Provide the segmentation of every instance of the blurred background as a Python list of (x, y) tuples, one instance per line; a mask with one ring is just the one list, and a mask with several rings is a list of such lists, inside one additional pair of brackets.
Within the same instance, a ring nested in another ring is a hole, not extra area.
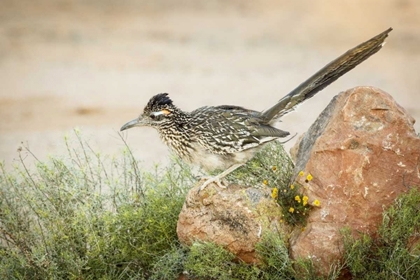
[[(161, 92), (169, 92), (176, 105), (187, 111), (206, 105), (234, 104), (258, 110), (267, 108), (333, 59), (353, 47), (390, 27), (394, 29), (382, 50), (284, 118), (279, 125), (281, 129), (300, 134), (306, 130), (335, 95), (340, 92), (359, 85), (369, 85), (378, 87), (389, 93), (420, 123), (420, 2), (416, 0), (328, 0), (304, 1), (268, 0), (254, 1), (232, 0), (116, 0), (0, 0), (0, 159), (11, 167), (18, 158), (18, 149), (24, 142), (40, 160), (51, 154), (65, 154), (64, 135), (71, 135), (74, 127), (78, 127), (94, 148), (106, 154), (114, 155), (125, 146), (118, 134), (119, 128), (126, 122), (137, 117), (151, 96)], [(166, 146), (160, 142), (157, 132), (150, 128), (128, 130), (123, 135), (139, 159), (146, 167), (165, 162), (168, 154)], [(289, 149), (295, 142), (297, 137), (286, 144)], [(414, 126), (418, 132), (420, 127), (417, 122)]]

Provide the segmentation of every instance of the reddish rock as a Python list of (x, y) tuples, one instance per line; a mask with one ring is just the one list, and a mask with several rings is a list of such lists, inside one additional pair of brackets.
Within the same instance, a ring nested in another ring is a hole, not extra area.
[(260, 189), (235, 185), (231, 185), (225, 189), (221, 189), (211, 184), (198, 194), (197, 192), (200, 185), (199, 184), (190, 190), (180, 214), (177, 226), (177, 231), (178, 237), (181, 243), (189, 245), (195, 240), (206, 241), (210, 241), (223, 246), (234, 254), (240, 259), (248, 263), (254, 263), (259, 262), (255, 253), (255, 245), (260, 239), (265, 230), (274, 229), (278, 231), (285, 226), (280, 224), (281, 210), (277, 203), (270, 197), (270, 188)]
[(312, 201), (317, 198), (322, 205), (310, 212), (307, 226), (303, 232), (296, 231), (290, 241), (290, 253), (293, 258), (308, 257), (312, 258), (318, 266), (321, 273), (327, 273), (332, 263), (342, 257), (343, 249), (340, 228), (349, 227), (355, 235), (359, 232), (375, 235), (382, 219), (383, 210), (389, 207), (398, 195), (408, 191), (410, 187), (420, 186), (420, 139), (413, 129), (414, 119), (385, 92), (371, 87), (358, 87), (340, 94), (332, 101), (305, 135), (299, 145), (296, 162), (296, 171), (302, 170), (312, 175), (314, 179), (308, 183), (301, 182), (308, 186), (306, 193)]

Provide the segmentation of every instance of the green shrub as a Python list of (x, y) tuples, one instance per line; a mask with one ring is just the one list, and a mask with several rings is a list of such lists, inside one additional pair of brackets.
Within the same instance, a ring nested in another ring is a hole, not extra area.
[(295, 279), (295, 272), (293, 268), (293, 261), (289, 258), (289, 254), (287, 246), (285, 239), (281, 234), (277, 233), (270, 232), (266, 232), (262, 237), (260, 242), (256, 246), (256, 251), (260, 259), (261, 263), (261, 268), (264, 272), (263, 274), (265, 279)]
[(9, 174), (1, 164), (0, 191), (0, 279), (136, 279), (148, 277), (155, 262), (163, 255), (177, 245), (176, 226), (177, 218), (184, 201), (186, 192), (194, 181), (189, 168), (175, 159), (166, 170), (158, 169), (151, 173), (141, 171), (127, 146), (120, 159), (108, 158), (94, 152), (88, 144), (81, 139), (80, 133), (76, 130), (76, 144), (66, 139), (68, 154), (66, 158), (51, 158), (47, 163), (37, 162), (35, 170), (30, 170), (21, 158), (21, 165)]
[(228, 181), (242, 185), (257, 187), (285, 188), (289, 187), (294, 167), (293, 163), (280, 142), (276, 141), (272, 141), (264, 146), (264, 148), (258, 153), (246, 164), (227, 176)]
[(236, 279), (240, 280), (247, 279), (294, 279), (294, 272), (292, 266), (292, 262), (289, 258), (287, 248), (281, 236), (277, 234), (271, 233), (263, 235), (261, 242), (256, 246), (256, 251), (259, 256), (261, 261), (261, 265), (250, 265), (236, 259), (234, 255), (222, 247), (213, 243), (207, 242), (194, 242), (187, 253), (184, 263), (184, 269), (192, 279)]
[(374, 238), (367, 235), (363, 234), (358, 238), (354, 238), (348, 228), (343, 231), (345, 250), (345, 262), (354, 279), (418, 279), (420, 272), (420, 244), (419, 240), (420, 232), (420, 191), (416, 188), (412, 188), (407, 194), (401, 195), (389, 209), (384, 212), (383, 217), (383, 222), (378, 231), (378, 236)]
[(173, 279), (177, 279), (179, 275), (183, 274), (185, 260), (188, 254), (188, 248), (179, 245), (173, 247), (167, 252), (163, 255), (154, 263), (151, 276), (151, 279), (160, 280)]
[(234, 255), (221, 247), (213, 243), (205, 242), (194, 242), (191, 247), (184, 265), (185, 268), (188, 272), (193, 278), (204, 279), (208, 278), (213, 279), (232, 279), (231, 267), (233, 266)]

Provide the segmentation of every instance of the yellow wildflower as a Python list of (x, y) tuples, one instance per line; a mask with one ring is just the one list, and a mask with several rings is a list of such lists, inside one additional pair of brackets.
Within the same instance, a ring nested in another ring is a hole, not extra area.
[(268, 181), (267, 180), (263, 180), (263, 184), (266, 185), (268, 185)]
[(309, 173), (306, 177), (307, 182), (308, 181), (311, 181), (313, 178), (314, 177), (310, 174)]
[(275, 171), (277, 170), (277, 166), (272, 166), (272, 170)]
[(292, 184), (291, 186), (290, 184), (290, 189), (292, 189), (293, 190), (295, 186)]
[(292, 213), (296, 210), (292, 207), (290, 207), (289, 210), (290, 213)]
[(306, 196), (303, 196), (302, 200), (303, 202), (303, 206), (305, 206), (307, 204), (308, 200), (308, 196), (304, 195)]
[(295, 195), (295, 199), (299, 204), (301, 201), (301, 199), (299, 195), (297, 195), (296, 197)]
[(304, 175), (304, 171), (300, 171), (299, 174), (300, 177), (303, 177)]
[(317, 207), (319, 207), (321, 203), (320, 202), (317, 198), (315, 201), (314, 199), (313, 205)]
[(277, 188), (273, 188), (271, 195), (271, 196), (273, 199), (277, 199), (278, 197), (278, 189)]

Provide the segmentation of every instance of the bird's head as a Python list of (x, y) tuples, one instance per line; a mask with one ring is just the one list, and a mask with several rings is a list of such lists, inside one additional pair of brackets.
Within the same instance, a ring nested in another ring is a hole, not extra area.
[(179, 109), (173, 105), (172, 100), (169, 98), (168, 93), (161, 93), (154, 96), (150, 99), (148, 103), (145, 107), (142, 114), (137, 118), (125, 124), (121, 127), (120, 132), (130, 128), (135, 127), (145, 126), (154, 127), (158, 129), (166, 124), (171, 123), (172, 119)]

